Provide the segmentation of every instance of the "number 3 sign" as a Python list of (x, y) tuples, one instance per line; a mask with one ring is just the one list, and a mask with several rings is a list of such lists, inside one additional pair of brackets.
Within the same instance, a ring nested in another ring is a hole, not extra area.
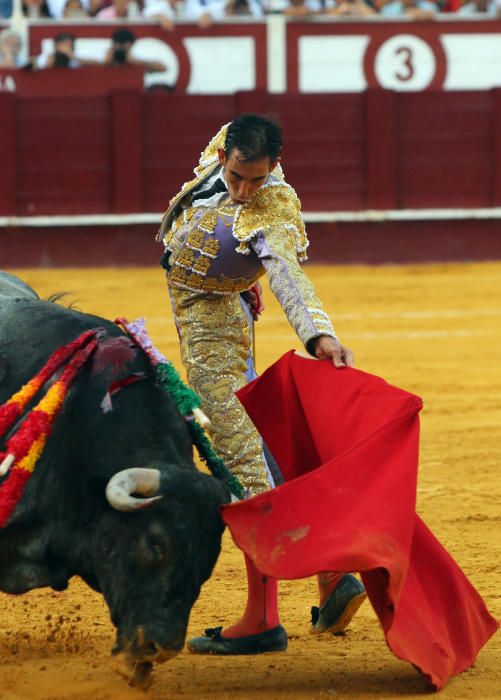
[(443, 50), (439, 42), (430, 42), (412, 34), (399, 34), (381, 41), (371, 41), (365, 56), (364, 67), (368, 85), (372, 87), (377, 86), (396, 91), (421, 91), (432, 88), (441, 88), (445, 75), (445, 58)]

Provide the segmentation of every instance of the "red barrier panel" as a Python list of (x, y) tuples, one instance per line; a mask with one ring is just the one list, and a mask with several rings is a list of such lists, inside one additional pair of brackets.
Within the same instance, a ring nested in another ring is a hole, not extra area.
[(492, 92), (468, 92), (401, 94), (397, 97), (399, 110), (397, 134), (398, 164), (397, 186), (399, 193), (398, 206), (402, 208), (415, 208), (486, 207), (493, 206), (492, 189), (493, 148), (495, 104)]
[(34, 71), (4, 68), (0, 68), (0, 91), (11, 92), (21, 96), (49, 98), (50, 97), (87, 97), (105, 96), (110, 93), (110, 89), (117, 90), (142, 90), (144, 81), (144, 68), (132, 65), (124, 66), (103, 66), (87, 67), (83, 70), (78, 70), (62, 68), (54, 68)]
[(498, 206), (501, 202), (501, 95), (499, 90), (471, 92), (400, 93), (372, 90), (361, 93), (319, 95), (247, 93), (222, 96), (181, 95), (161, 92), (116, 91), (109, 96), (79, 97), (22, 97), (0, 92), (0, 174), (1, 196), (0, 214), (13, 216), (122, 213), (163, 211), (183, 182), (190, 179), (202, 148), (222, 124), (229, 121), (243, 109), (275, 113), (283, 125), (285, 143), (283, 161), (286, 177), (299, 193), (305, 211), (357, 211), (406, 208), (470, 208)]
[(16, 99), (12, 94), (0, 93), (0, 152), (1, 156), (0, 161), (0, 215), (11, 215), (15, 213), (16, 209), (15, 193), (16, 173), (16, 136), (15, 123)]
[(232, 120), (236, 113), (234, 96), (193, 96), (149, 93), (142, 98), (142, 127), (144, 194), (144, 211), (163, 211), (167, 208), (169, 200), (180, 188), (183, 182), (191, 179), (201, 151), (223, 124)]
[[(23, 215), (101, 213), (111, 211), (111, 191), (113, 187), (111, 155), (111, 115), (109, 99), (105, 97), (68, 98), (17, 98), (16, 103), (16, 210), (8, 213)], [(0, 95), (0, 113), (4, 96)]]

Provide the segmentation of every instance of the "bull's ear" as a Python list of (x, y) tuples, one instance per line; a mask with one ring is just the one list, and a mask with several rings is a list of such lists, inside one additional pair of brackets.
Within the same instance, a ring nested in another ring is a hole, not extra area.
[(210, 504), (215, 507), (230, 502), (231, 494), (227, 485), (224, 481), (196, 469), (191, 468), (187, 469), (178, 467), (174, 465), (169, 465), (169, 469), (162, 469), (160, 492), (168, 497), (171, 493), (178, 494), (191, 494), (191, 498), (200, 503)]
[(142, 509), (161, 499), (163, 495), (155, 495), (159, 493), (161, 472), (157, 469), (139, 468), (132, 468), (123, 470), (114, 475), (109, 481), (106, 487), (106, 497), (109, 503), (114, 509), (125, 512), (133, 511), (138, 509)]
[(232, 501), (232, 494), (226, 482), (213, 476), (211, 476), (204, 474), (200, 474), (205, 478), (204, 489), (210, 493), (213, 499), (218, 505), (226, 504)]

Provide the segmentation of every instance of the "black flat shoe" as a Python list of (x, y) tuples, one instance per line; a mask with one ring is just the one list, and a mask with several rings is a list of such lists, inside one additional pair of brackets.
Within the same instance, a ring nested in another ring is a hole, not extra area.
[(316, 634), (326, 632), (337, 634), (346, 628), (367, 596), (364, 586), (356, 577), (351, 574), (344, 575), (338, 585), (320, 608), (316, 607), (311, 607), (312, 623), (313, 626), (311, 631)]
[(210, 628), (205, 630), (204, 636), (192, 638), (188, 641), (187, 646), (188, 650), (193, 653), (200, 654), (236, 655), (257, 654), (268, 652), (274, 652), (286, 650), (288, 642), (286, 631), (280, 624), (276, 627), (258, 634), (235, 638), (226, 638), (221, 635), (222, 627)]

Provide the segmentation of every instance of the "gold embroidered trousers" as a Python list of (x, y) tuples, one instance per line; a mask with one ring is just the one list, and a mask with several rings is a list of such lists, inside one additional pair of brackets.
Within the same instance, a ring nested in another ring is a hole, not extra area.
[(247, 316), (241, 305), (239, 293), (221, 295), (193, 291), (170, 286), (170, 297), (180, 341), (181, 355), (190, 386), (197, 392), (201, 399), (201, 407), (212, 422), (210, 434), (216, 451), (229, 469), (239, 480), (250, 496), (270, 489), (270, 484), (262, 452), (262, 440), (234, 393), (246, 384), (247, 361), (251, 353), (251, 333)]

